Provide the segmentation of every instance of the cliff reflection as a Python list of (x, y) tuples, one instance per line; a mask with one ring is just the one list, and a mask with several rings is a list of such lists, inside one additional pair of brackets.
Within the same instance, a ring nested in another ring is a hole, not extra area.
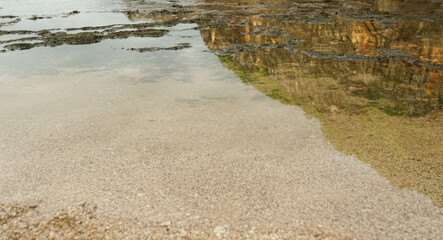
[[(443, 36), (443, 29), (440, 24), (436, 29), (433, 24), (414, 22), (402, 23), (395, 29), (382, 30), (377, 23), (339, 20), (337, 24), (279, 24), (279, 28), (291, 37), (254, 34), (258, 26), (273, 29), (277, 25), (257, 20), (253, 15), (240, 20), (251, 20), (240, 27), (213, 28), (201, 31), (204, 40), (210, 49), (215, 51), (227, 48), (233, 44), (254, 45), (266, 44), (277, 46), (285, 39), (303, 39), (302, 43), (293, 46), (296, 53), (278, 48), (274, 49), (254, 49), (250, 51), (239, 52), (232, 55), (235, 63), (249, 70), (265, 67), (267, 75), (289, 89), (297, 89), (297, 95), (304, 94), (307, 99), (312, 100), (311, 93), (312, 89), (304, 89), (299, 79), (329, 79), (329, 84), (349, 95), (362, 97), (360, 106), (364, 108), (367, 104), (376, 105), (385, 112), (392, 115), (400, 115), (419, 116), (441, 108), (440, 82), (443, 70), (438, 69), (441, 64), (441, 52), (442, 40), (438, 36)], [(349, 108), (338, 100), (327, 97), (320, 101), (324, 107), (334, 105), (343, 109)], [(321, 55), (321, 53), (337, 53), (350, 55), (349, 59), (334, 59), (334, 55)], [(358, 61), (357, 56), (367, 57), (380, 56), (380, 61)], [(415, 64), (419, 60), (423, 65)], [(408, 62), (407, 58), (416, 59)]]

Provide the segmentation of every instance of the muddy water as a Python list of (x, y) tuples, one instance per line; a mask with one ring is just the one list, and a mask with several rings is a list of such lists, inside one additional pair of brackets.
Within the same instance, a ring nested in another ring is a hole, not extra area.
[[(15, 201), (49, 195), (46, 205), (65, 206), (75, 200), (83, 200), (84, 196), (105, 201), (101, 206), (109, 211), (113, 206), (126, 204), (124, 198), (141, 189), (124, 188), (126, 181), (136, 183), (140, 178), (155, 185), (155, 181), (143, 172), (146, 166), (139, 159), (152, 158), (155, 169), (178, 174), (160, 164), (164, 159), (173, 156), (169, 167), (180, 167), (182, 159), (199, 159), (197, 149), (211, 159), (225, 160), (230, 157), (268, 159), (308, 158), (313, 151), (322, 160), (325, 143), (317, 138), (315, 117), (320, 120), (323, 133), (336, 149), (359, 158), (396, 186), (414, 190), (429, 196), (437, 206), (442, 206), (442, 86), (443, 8), (440, 1), (284, 1), (94, 1), (0, 1), (0, 125), (4, 131), (0, 132), (1, 156), (14, 161), (2, 161), (3, 201)], [(153, 216), (162, 210), (168, 213), (170, 204), (181, 201), (180, 189), (168, 189), (172, 199), (166, 200), (160, 196), (138, 196), (134, 204)], [(206, 176), (200, 165), (190, 161), (188, 172), (171, 179), (156, 172), (165, 188), (178, 179), (199, 186), (198, 175)], [(281, 195), (274, 207), (284, 213), (293, 204)], [(123, 193), (111, 194), (105, 189), (96, 189), (114, 180)], [(215, 189), (228, 193), (223, 184), (209, 177), (211, 181), (202, 185), (200, 191), (206, 191), (206, 185), (214, 183)], [(349, 214), (350, 222), (357, 222), (361, 213), (359, 209)], [(285, 169), (272, 165), (285, 176), (290, 176), (291, 163)], [(274, 149), (285, 150), (296, 146), (304, 151), (281, 153)], [(184, 209), (194, 204), (188, 190)], [(55, 169), (48, 169), (31, 160), (42, 160)], [(307, 218), (314, 216), (300, 207), (299, 215)], [(351, 169), (361, 170), (361, 166), (348, 159)], [(132, 214), (126, 208), (109, 214)], [(237, 177), (242, 177), (248, 166), (241, 166)], [(238, 209), (245, 206), (242, 201), (233, 199)], [(338, 228), (338, 224), (326, 221), (321, 224)], [(134, 172), (135, 179), (125, 175), (128, 169)], [(307, 194), (301, 206), (308, 203), (311, 195)], [(59, 164), (59, 159), (68, 160), (65, 167)], [(370, 202), (376, 210), (379, 199)], [(337, 184), (350, 185), (331, 177)], [(298, 105), (306, 114), (305, 118), (298, 107), (284, 105)], [(103, 171), (105, 176), (98, 174), (89, 169)], [(286, 185), (279, 183), (269, 192)], [(204, 198), (200, 203), (203, 207), (209, 200)], [(329, 191), (325, 180), (322, 191)], [(259, 216), (268, 214), (266, 206)], [(307, 170), (316, 166), (304, 163)], [(361, 172), (372, 176), (365, 167)], [(371, 234), (371, 229), (357, 234)], [(292, 218), (289, 213), (281, 221)], [(278, 171), (264, 172), (270, 176)], [(125, 161), (134, 165), (121, 166)], [(91, 168), (81, 168), (86, 164), (91, 164)], [(208, 216), (214, 212), (208, 206)], [(113, 175), (123, 176), (119, 181)], [(233, 151), (225, 153), (223, 147)], [(270, 213), (268, 222), (274, 221)], [(154, 151), (145, 150), (150, 145)], [(383, 183), (378, 178), (375, 185)], [(72, 173), (65, 170), (71, 166)]]

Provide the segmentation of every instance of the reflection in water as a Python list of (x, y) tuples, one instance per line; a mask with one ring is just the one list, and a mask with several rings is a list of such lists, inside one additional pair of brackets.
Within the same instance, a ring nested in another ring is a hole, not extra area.
[[(158, 14), (144, 16), (167, 21), (181, 21), (191, 19), (198, 24), (205, 44), (218, 55), (222, 63), (237, 74), (246, 84), (250, 84), (263, 93), (286, 104), (299, 105), (308, 113), (322, 120), (325, 135), (340, 151), (356, 155), (362, 160), (369, 163), (396, 186), (411, 188), (429, 195), (437, 205), (443, 206), (442, 188), (442, 118), (441, 109), (443, 101), (441, 97), (443, 72), (442, 56), (443, 36), (442, 1), (410, 1), (390, 0), (368, 1), (264, 1), (258, 2), (249, 0), (229, 1), (206, 1), (207, 4), (191, 8), (194, 13)], [(134, 19), (143, 18), (142, 14), (130, 15)]]
[[(343, 21), (337, 24), (319, 25), (309, 25), (295, 24), (284, 26), (285, 32), (295, 39), (310, 39), (292, 46), (292, 54), (285, 49), (276, 48), (272, 49), (256, 49), (239, 53), (233, 55), (233, 60), (250, 70), (262, 67), (267, 69), (266, 73), (291, 89), (295, 89), (300, 94), (308, 94), (300, 83), (297, 84), (297, 79), (308, 78), (331, 78), (332, 84), (344, 91), (347, 95), (363, 97), (365, 100), (359, 103), (351, 103), (359, 105), (359, 110), (376, 105), (387, 114), (415, 116), (425, 115), (433, 110), (439, 109), (442, 100), (439, 92), (440, 80), (442, 76), (442, 71), (437, 64), (441, 64), (441, 40), (423, 37), (414, 41), (408, 41), (406, 34), (396, 31), (386, 37), (382, 34), (386, 31), (378, 31), (375, 23), (348, 21)], [(283, 37), (245, 34), (252, 28), (244, 27), (231, 27), (227, 28), (215, 28), (202, 31), (203, 39), (212, 50), (219, 50), (225, 48), (229, 44), (266, 44), (275, 45), (282, 42)], [(338, 99), (332, 99), (328, 97), (321, 101), (323, 107), (334, 105), (344, 109), (348, 109), (347, 104)], [(264, 23), (255, 21), (245, 25), (261, 25)], [(373, 56), (380, 56), (379, 61), (371, 61)], [(421, 60), (419, 65), (415, 63), (416, 59)], [(408, 62), (404, 59), (415, 59)], [(350, 110), (355, 111), (354, 105)], [(409, 23), (414, 27), (415, 23)]]

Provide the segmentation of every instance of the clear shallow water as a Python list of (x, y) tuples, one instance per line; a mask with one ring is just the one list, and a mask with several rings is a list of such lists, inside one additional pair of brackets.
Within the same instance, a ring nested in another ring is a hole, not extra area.
[[(66, 31), (70, 34), (86, 32), (107, 33), (124, 24), (160, 23), (147, 29), (163, 29), (168, 31), (165, 36), (149, 37), (123, 36), (116, 39), (101, 39), (98, 43), (77, 45), (61, 44), (54, 47), (36, 47), (26, 50), (6, 51), (0, 54), (0, 86), (5, 101), (30, 79), (40, 79), (32, 86), (45, 85), (45, 79), (55, 80), (79, 76), (90, 82), (100, 78), (126, 86), (136, 86), (140, 89), (163, 89), (165, 99), (174, 100), (170, 103), (191, 107), (210, 98), (223, 100), (240, 98), (246, 89), (255, 91), (252, 97), (258, 101), (267, 101), (266, 96), (286, 104), (302, 106), (305, 111), (323, 121), (326, 136), (343, 152), (354, 154), (370, 164), (396, 185), (411, 188), (433, 196), (437, 204), (441, 204), (441, 147), (442, 65), (443, 29), (441, 20), (442, 6), (439, 1), (404, 2), (395, 0), (346, 2), (342, 1), (267, 1), (258, 3), (254, 1), (192, 1), (181, 2), (157, 1), (39, 1), (0, 1), (0, 16), (14, 16), (2, 19), (1, 31), (27, 30), (31, 33), (16, 32), (2, 34), (0, 40), (5, 41), (17, 38), (40, 36), (37, 40), (21, 40), (16, 43), (32, 43), (45, 40), (37, 31), (49, 29), (51, 33)], [(220, 93), (231, 84), (242, 82), (247, 85), (232, 93)], [(179, 50), (164, 50), (186, 42), (192, 47)], [(213, 77), (195, 82), (193, 77), (202, 72)], [(158, 48), (154, 51), (143, 52), (131, 51), (130, 48)], [(80, 27), (103, 27), (89, 30), (66, 30)], [(170, 80), (174, 83), (169, 91), (164, 90)], [(129, 26), (125, 26), (117, 31), (134, 30)], [(1, 48), (16, 42), (2, 42)], [(56, 41), (65, 41), (57, 36)], [(34, 16), (44, 18), (32, 20)]]

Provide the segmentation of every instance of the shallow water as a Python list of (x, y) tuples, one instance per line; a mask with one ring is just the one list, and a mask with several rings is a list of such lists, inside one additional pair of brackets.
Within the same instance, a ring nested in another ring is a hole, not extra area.
[[(169, 85), (175, 94), (162, 97), (182, 106), (191, 108), (209, 101), (234, 101), (253, 89), (257, 89), (252, 97), (258, 101), (269, 101), (262, 94), (286, 104), (301, 106), (306, 112), (322, 120), (324, 133), (340, 151), (355, 155), (367, 162), (396, 185), (414, 189), (431, 196), (438, 205), (442, 204), (441, 158), (442, 126), (441, 122), (443, 66), (442, 62), (443, 33), (442, 6), (441, 1), (339, 1), (204, 1), (78, 1), (62, 2), (53, 0), (25, 1), (11, 1), (1, 0), (0, 5), (0, 47), (5, 49), (0, 55), (0, 81), (1, 101), (8, 101), (8, 96), (28, 91), (32, 93), (33, 89), (21, 89), (29, 79), (39, 79), (44, 89), (46, 80), (80, 75), (91, 82), (98, 76), (111, 82), (142, 88), (163, 89), (165, 80), (178, 83)], [(101, 34), (138, 29), (144, 23), (152, 24), (141, 28), (168, 30), (164, 36), (138, 37), (134, 32), (125, 33), (117, 38), (91, 36), (86, 43), (76, 39), (66, 44), (66, 37), (47, 35), (39, 31), (48, 29), (50, 33), (65, 32), (75, 34), (86, 32)], [(245, 86), (236, 92), (219, 94), (231, 83), (241, 81), (255, 88)], [(206, 71), (216, 77), (205, 83), (192, 81), (194, 75)], [(26, 50), (10, 51), (7, 45), (18, 43), (41, 43), (45, 44), (25, 46)], [(192, 47), (179, 50), (166, 50), (185, 43)], [(6, 111), (17, 111), (11, 103), (2, 115), (6, 119)], [(214, 83), (218, 88), (202, 88)], [(226, 67), (236, 73), (239, 79), (229, 72)], [(37, 83), (35, 97), (39, 98)], [(148, 52), (137, 52), (148, 47)]]

